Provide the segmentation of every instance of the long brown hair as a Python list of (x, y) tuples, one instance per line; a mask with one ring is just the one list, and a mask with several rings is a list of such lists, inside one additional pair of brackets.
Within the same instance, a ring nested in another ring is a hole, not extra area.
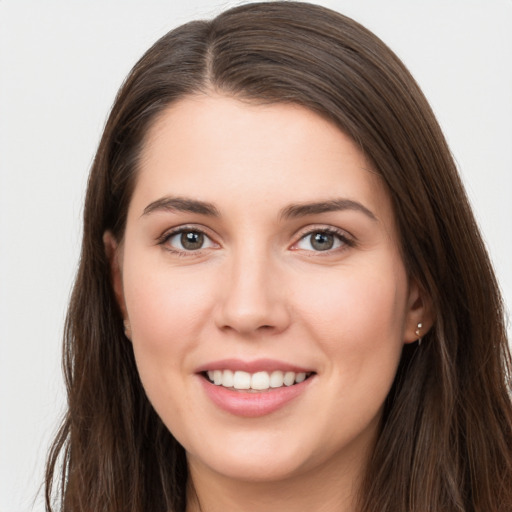
[(210, 21), (191, 22), (172, 31), (155, 43), (133, 68), (116, 98), (91, 170), (85, 204), (82, 255), (66, 322), (64, 361), (69, 408), (48, 459), (46, 479), (47, 510), (53, 510), (55, 495), (64, 512), (185, 511), (187, 468), (184, 450), (167, 430), (147, 400), (138, 376), (131, 345), (124, 335), (122, 318), (111, 287), (109, 266), (101, 236), (109, 229), (122, 240), (127, 210), (135, 182), (140, 152), (148, 129), (169, 104), (189, 94), (214, 90), (243, 99), (267, 103), (288, 102), (302, 105), (333, 121), (359, 145), (385, 181), (394, 207), (406, 269), (431, 298), (437, 321), (420, 345), (405, 346), (393, 388), (387, 400), (378, 439), (360, 494), (360, 512), (502, 512), (512, 510), (512, 408), (510, 394), (511, 361), (503, 318), (503, 305), (493, 271), (449, 150), (428, 103), (404, 65), (377, 37), (350, 19), (325, 8), (304, 3), (275, 1), (232, 8)]

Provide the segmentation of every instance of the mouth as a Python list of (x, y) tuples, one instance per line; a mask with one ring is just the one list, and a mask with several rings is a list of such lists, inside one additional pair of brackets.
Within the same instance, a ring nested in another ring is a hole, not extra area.
[(239, 370), (235, 371), (228, 369), (222, 370), (208, 370), (200, 373), (204, 378), (214, 385), (236, 391), (253, 392), (263, 392), (286, 387), (291, 387), (301, 383), (310, 378), (315, 372), (301, 372), (274, 370), (270, 372), (266, 371), (260, 371), (253, 373)]
[(202, 384), (203, 391), (213, 404), (222, 410), (234, 416), (250, 418), (261, 417), (276, 412), (291, 403), (300, 403), (300, 396), (308, 396), (317, 372), (309, 368), (274, 359), (261, 359), (249, 361), (245, 361), (238, 359), (225, 359), (217, 361), (212, 361), (196, 369), (196, 374)]

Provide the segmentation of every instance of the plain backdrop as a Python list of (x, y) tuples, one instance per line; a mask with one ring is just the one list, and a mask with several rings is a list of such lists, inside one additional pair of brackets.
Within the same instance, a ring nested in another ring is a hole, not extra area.
[[(60, 364), (61, 337), (66, 306), (79, 254), (82, 203), (88, 171), (114, 94), (132, 65), (155, 40), (170, 29), (191, 19), (208, 18), (225, 8), (242, 2), (222, 2), (218, 0), (90, 0), (86, 1), (24, 0), (0, 0), (0, 512), (43, 511), (42, 500), (35, 497), (43, 478), (44, 458), (65, 402)], [(507, 304), (512, 305), (512, 62), (512, 0), (334, 0), (317, 2), (355, 18), (379, 35), (405, 62), (423, 89), (439, 119), (458, 164), (494, 262)]]

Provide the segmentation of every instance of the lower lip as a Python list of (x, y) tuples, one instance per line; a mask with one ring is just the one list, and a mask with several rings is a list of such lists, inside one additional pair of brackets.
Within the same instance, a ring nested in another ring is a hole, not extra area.
[(285, 386), (278, 388), (271, 388), (267, 391), (252, 392), (235, 390), (214, 384), (202, 376), (200, 376), (203, 387), (207, 395), (213, 403), (223, 410), (234, 415), (245, 417), (257, 417), (270, 414), (278, 410), (305, 391), (314, 377), (310, 377), (301, 383), (290, 386)]

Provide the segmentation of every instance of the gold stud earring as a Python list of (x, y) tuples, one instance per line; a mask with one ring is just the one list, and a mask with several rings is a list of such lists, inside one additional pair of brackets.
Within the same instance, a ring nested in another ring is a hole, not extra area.
[(420, 335), (421, 335), (421, 330), (423, 326), (421, 322), (417, 324), (417, 327), (415, 331), (415, 335), (418, 336), (418, 345), (421, 345), (422, 339)]

